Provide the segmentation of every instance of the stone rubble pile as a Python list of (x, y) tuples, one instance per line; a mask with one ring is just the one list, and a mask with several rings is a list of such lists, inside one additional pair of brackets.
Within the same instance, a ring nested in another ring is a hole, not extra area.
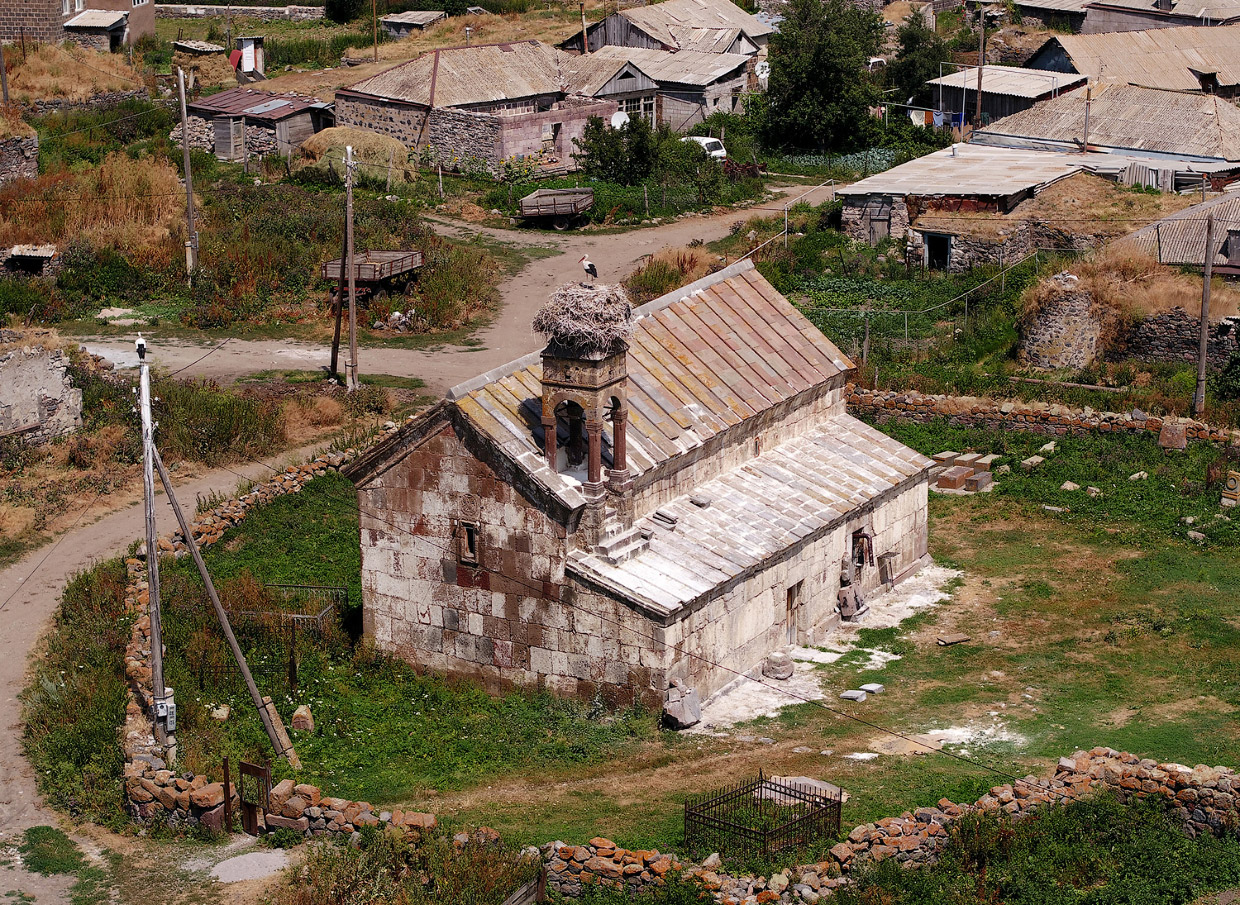
[[(256, 158), (276, 153), (278, 149), (276, 130), (247, 123), (245, 129), (245, 140), (249, 155)], [(186, 125), (191, 149), (215, 152), (215, 129), (210, 120), (189, 114)], [(176, 147), (181, 147), (182, 133), (180, 122), (169, 132), (169, 139)]]
[(847, 404), (853, 414), (870, 416), (881, 422), (894, 418), (927, 422), (946, 417), (953, 426), (1018, 429), (1053, 435), (1090, 431), (1160, 435), (1166, 423), (1182, 427), (1188, 439), (1227, 444), (1240, 444), (1240, 431), (1217, 428), (1193, 419), (1170, 416), (1165, 418), (1149, 415), (1136, 409), (1128, 413), (1100, 412), (1089, 407), (1077, 408), (1057, 403), (1034, 401), (1002, 401), (982, 397), (924, 394), (916, 391), (872, 390), (850, 384), (847, 388)]
[(936, 807), (927, 807), (853, 828), (846, 838), (831, 848), (827, 860), (778, 872), (771, 877), (731, 876), (720, 871), (721, 861), (715, 854), (698, 865), (680, 864), (674, 855), (621, 849), (607, 839), (595, 838), (586, 846), (573, 846), (557, 841), (542, 848), (550, 889), (566, 897), (579, 897), (583, 888), (594, 884), (625, 888), (631, 892), (665, 883), (669, 870), (703, 885), (720, 905), (762, 905), (803, 902), (813, 905), (823, 896), (850, 882), (848, 874), (864, 864), (892, 859), (909, 869), (933, 862), (947, 842), (951, 824), (962, 815), (977, 811), (1005, 813), (1018, 819), (1044, 804), (1079, 798), (1097, 790), (1114, 793), (1122, 800), (1152, 797), (1161, 800), (1190, 837), (1229, 832), (1240, 822), (1240, 777), (1231, 767), (1161, 763), (1101, 746), (1060, 759), (1050, 780), (1028, 775), (1016, 783), (996, 786), (974, 804), (958, 804), (942, 798)]

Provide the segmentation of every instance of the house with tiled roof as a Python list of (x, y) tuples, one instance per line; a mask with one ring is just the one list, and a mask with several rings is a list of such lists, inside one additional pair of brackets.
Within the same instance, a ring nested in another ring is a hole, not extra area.
[(845, 384), (854, 364), (746, 261), (631, 311), (631, 335), (614, 347), (586, 352), (557, 342), (463, 385), (350, 467), (359, 497), (364, 632), (378, 647), (427, 669), (479, 678), (492, 687), (534, 687), (620, 705), (638, 701), (658, 708), (673, 679), (708, 696), (779, 648), (821, 642), (838, 622), (841, 595), (867, 595), (916, 571), (926, 559), (928, 459), (845, 413)]

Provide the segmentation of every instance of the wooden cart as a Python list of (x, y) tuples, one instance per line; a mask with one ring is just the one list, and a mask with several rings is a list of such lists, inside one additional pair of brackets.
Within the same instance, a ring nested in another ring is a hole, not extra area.
[[(423, 265), (423, 253), (416, 250), (370, 251), (355, 254), (353, 267), (359, 302), (372, 298), (385, 299), (392, 295), (407, 294), (415, 271)], [(334, 282), (333, 294), (342, 283), (347, 294), (347, 273), (343, 270), (341, 258), (323, 263), (320, 276)]]
[(539, 189), (521, 199), (519, 203), (519, 216), (527, 220), (536, 220), (549, 221), (555, 229), (562, 230), (584, 222), (583, 214), (594, 204), (594, 194), (591, 188), (577, 188), (575, 189)]

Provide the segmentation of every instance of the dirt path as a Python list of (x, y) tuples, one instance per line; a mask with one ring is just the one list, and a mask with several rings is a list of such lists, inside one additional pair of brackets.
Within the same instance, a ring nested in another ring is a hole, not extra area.
[[(418, 350), (367, 347), (359, 355), (362, 372), (424, 379), (430, 393), (438, 397), (456, 384), (527, 354), (541, 344), (529, 327), (534, 314), (557, 286), (583, 276), (578, 260), (585, 253), (596, 265), (601, 283), (618, 283), (645, 257), (667, 246), (682, 246), (698, 238), (706, 243), (725, 236), (733, 222), (755, 214), (773, 215), (780, 203), (771, 201), (758, 211), (734, 210), (711, 216), (685, 218), (668, 224), (617, 235), (564, 234), (493, 229), (440, 219), (429, 219), (438, 232), (452, 238), (481, 233), (497, 240), (519, 245), (554, 245), (561, 253), (529, 264), (500, 284), (502, 309), (494, 321), (474, 335), (478, 345)], [(146, 331), (159, 365), (174, 370), (185, 368), (184, 376), (206, 377), (227, 381), (268, 369), (314, 370), (328, 363), (329, 346), (312, 342), (231, 340), (224, 347), (195, 364), (211, 344), (176, 340), (160, 340), (158, 327)], [(137, 365), (131, 339), (83, 337), (85, 347), (125, 368)], [(832, 188), (816, 189), (807, 200), (817, 205), (831, 198)], [(792, 198), (807, 190), (799, 185), (779, 190)]]

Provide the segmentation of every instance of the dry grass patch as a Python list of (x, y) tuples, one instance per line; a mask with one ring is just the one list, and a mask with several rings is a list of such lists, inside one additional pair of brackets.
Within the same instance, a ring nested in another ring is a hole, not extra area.
[(15, 108), (0, 108), (0, 140), (15, 138), (27, 138), (32, 137), (36, 134), (34, 129), (22, 119)]
[(639, 305), (700, 279), (718, 268), (717, 257), (704, 247), (668, 247), (655, 253), (643, 264), (622, 282), (634, 306)]
[(9, 76), (10, 95), (16, 101), (27, 103), (37, 100), (58, 100), (81, 101), (102, 93), (126, 92), (145, 87), (140, 73), (130, 65), (123, 54), (98, 53), (70, 44), (62, 45), (38, 44), (24, 56), (11, 50), (7, 57), (13, 63)]

